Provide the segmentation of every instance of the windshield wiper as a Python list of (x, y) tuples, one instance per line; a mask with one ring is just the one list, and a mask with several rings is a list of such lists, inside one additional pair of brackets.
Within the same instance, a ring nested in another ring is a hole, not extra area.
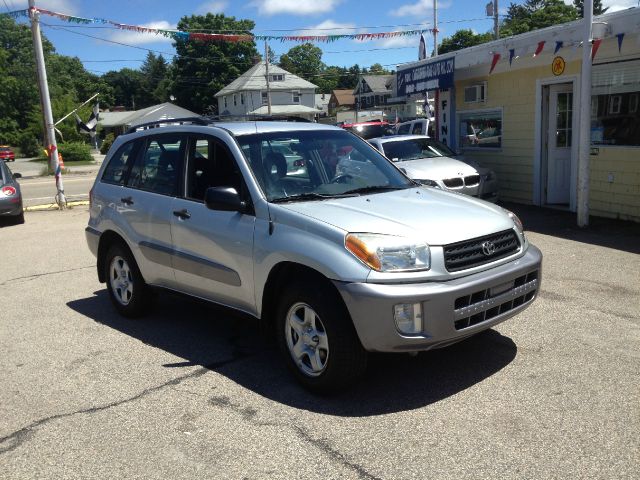
[(385, 186), (379, 185), (381, 186), (368, 186), (346, 191), (344, 194), (360, 194), (380, 192), (384, 191), (399, 190), (409, 188), (409, 186)]
[(309, 193), (305, 193), (303, 194), (299, 194), (278, 198), (271, 200), (271, 203), (280, 203), (298, 201), (313, 200), (322, 199), (341, 198), (355, 196), (350, 194), (331, 194)]

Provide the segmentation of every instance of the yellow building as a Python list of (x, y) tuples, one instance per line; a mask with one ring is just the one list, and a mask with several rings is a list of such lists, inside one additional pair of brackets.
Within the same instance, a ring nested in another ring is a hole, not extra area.
[[(425, 89), (436, 90), (438, 137), (467, 157), (495, 170), (500, 179), (500, 199), (508, 201), (577, 210), (577, 191), (580, 83), (584, 26), (581, 20), (503, 39), (398, 67), (398, 86), (402, 93), (419, 93)], [(594, 54), (591, 79), (592, 91), (591, 103), (589, 209), (591, 215), (640, 221), (640, 34), (640, 7), (595, 17), (592, 30)]]

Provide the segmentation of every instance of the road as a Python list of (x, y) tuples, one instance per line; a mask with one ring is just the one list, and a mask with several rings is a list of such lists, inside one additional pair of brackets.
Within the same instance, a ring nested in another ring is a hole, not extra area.
[[(55, 179), (51, 176), (25, 179), (21, 179), (20, 182), (23, 198), (23, 202), (25, 206), (30, 206), (54, 203), (54, 197), (56, 193)], [(92, 173), (82, 175), (70, 175), (62, 177), (67, 201), (82, 200), (87, 200), (89, 191), (93, 184), (95, 177)]]
[(25, 225), (0, 227), (4, 255), (0, 256), (0, 365), (0, 477), (4, 480), (32, 478), (259, 479), (478, 479), (637, 478), (640, 453), (640, 253), (637, 241), (640, 226), (579, 230), (570, 228), (576, 217), (559, 212), (544, 215), (524, 210), (529, 239), (545, 253), (541, 294), (529, 309), (495, 329), (448, 348), (417, 355), (374, 355), (366, 379), (338, 397), (317, 397), (301, 389), (289, 375), (272, 344), (259, 333), (256, 322), (228, 311), (169, 294), (159, 295), (148, 317), (133, 321), (118, 317), (95, 273), (95, 260), (85, 246), (86, 206), (63, 211), (27, 212)]

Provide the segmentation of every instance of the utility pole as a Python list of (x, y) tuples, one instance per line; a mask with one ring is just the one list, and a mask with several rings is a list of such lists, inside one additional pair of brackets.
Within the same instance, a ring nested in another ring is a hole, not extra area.
[(357, 85), (358, 93), (358, 100), (356, 108), (356, 117), (355, 122), (358, 123), (359, 121), (359, 114), (361, 107), (361, 98), (362, 88), (361, 75), (362, 74), (358, 73), (358, 81)]
[(46, 142), (48, 143), (47, 148), (49, 155), (49, 164), (52, 171), (54, 172), (57, 192), (55, 198), (57, 204), (60, 209), (64, 209), (66, 205), (62, 175), (58, 157), (57, 144), (48, 86), (47, 77), (41, 38), (39, 19), (39, 13), (35, 8), (35, 0), (29, 0), (29, 11), (34, 48), (36, 68), (44, 122)]
[(586, 227), (589, 222), (589, 180), (590, 160), (591, 92), (591, 81), (592, 61), (591, 57), (592, 43), (593, 0), (584, 0), (583, 9), (584, 32), (583, 41), (583, 53), (581, 71), (579, 114), (579, 133), (577, 185), (577, 223), (579, 227)]
[(499, 28), (498, 7), (498, 0), (494, 0), (494, 28), (495, 38), (496, 40), (500, 38)]
[(268, 115), (271, 116), (272, 112), (271, 98), (270, 91), (269, 68), (269, 57), (268, 44), (266, 39), (265, 42), (265, 55), (266, 73), (265, 73), (267, 93), (267, 107)]
[(437, 0), (433, 0), (433, 6), (434, 20), (433, 24), (434, 24), (433, 28), (434, 46), (434, 56), (438, 56), (438, 41), (437, 36), (438, 32), (437, 21)]

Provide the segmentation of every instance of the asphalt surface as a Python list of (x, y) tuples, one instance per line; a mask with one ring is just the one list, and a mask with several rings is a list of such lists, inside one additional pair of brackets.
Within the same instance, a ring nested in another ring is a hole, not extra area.
[(83, 237), (88, 212), (84, 206), (62, 212), (27, 212), (25, 225), (0, 227), (0, 365), (0, 479), (50, 478), (55, 479), (101, 478), (332, 479), (596, 478), (637, 479), (640, 461), (640, 225), (610, 221), (583, 232), (572, 227), (574, 215), (513, 206), (533, 228), (527, 235), (545, 254), (541, 295), (527, 311), (496, 328), (449, 348), (417, 355), (374, 355), (365, 381), (335, 397), (316, 397), (299, 388), (283, 366), (273, 345), (261, 335), (255, 322), (228, 311), (172, 295), (158, 295), (152, 314), (135, 322), (116, 315), (103, 286), (97, 282), (93, 259)]

